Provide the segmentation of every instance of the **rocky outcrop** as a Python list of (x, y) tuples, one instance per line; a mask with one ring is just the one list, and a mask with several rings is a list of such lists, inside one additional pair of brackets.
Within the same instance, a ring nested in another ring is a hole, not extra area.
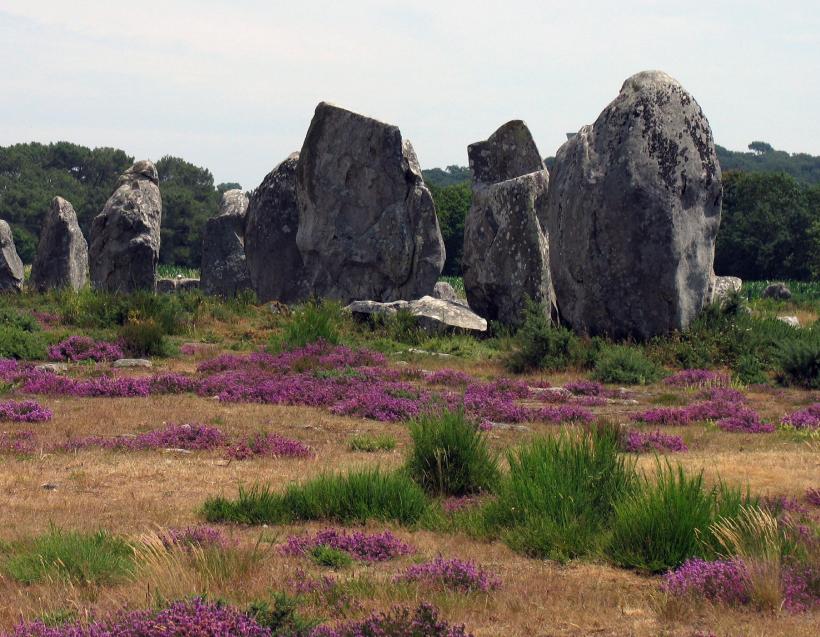
[(107, 202), (102, 212), (93, 220), (90, 239), (89, 256), (90, 273), (92, 285), (97, 289), (115, 292), (129, 292), (140, 289), (154, 290), (156, 269), (160, 247), (160, 228), (162, 212), (162, 204), (156, 168), (152, 162), (145, 160), (136, 163), (120, 177), (117, 188)]
[(89, 261), (88, 246), (79, 226), (76, 213), (71, 203), (60, 197), (54, 197), (44, 219), (40, 235), (37, 253), (32, 267), (31, 282), (34, 288), (38, 290), (69, 288), (75, 290), (81, 289), (87, 283)]
[(626, 80), (618, 97), (605, 109), (593, 125), (584, 127), (558, 151), (551, 177), (547, 206), (551, 273), (561, 317), (578, 331), (621, 337), (647, 338), (678, 329), (684, 329), (709, 300), (709, 289), (721, 204), (721, 176), (709, 123), (695, 100), (676, 80), (661, 72), (648, 70)]
[(293, 153), (270, 172), (251, 196), (246, 217), (244, 233), (244, 246), (250, 278), (259, 301), (273, 300), (288, 303), (300, 302), (309, 296), (305, 280), (303, 259), (295, 242), (299, 225), (299, 215), (296, 192), (296, 171), (300, 153)]
[(24, 278), (24, 271), (23, 264), (17, 253), (10, 226), (7, 222), (0, 220), (0, 293), (9, 292), (18, 292), (22, 290)]
[(372, 315), (393, 315), (400, 311), (407, 311), (415, 317), (420, 327), (429, 331), (438, 332), (456, 329), (471, 332), (481, 333), (487, 331), (487, 321), (473, 312), (467, 307), (460, 303), (438, 299), (431, 296), (425, 296), (420, 299), (409, 301), (379, 302), (367, 300), (354, 301), (345, 308), (355, 316), (364, 317)]
[(239, 189), (226, 191), (222, 196), (219, 214), (206, 222), (203, 235), (201, 269), (201, 288), (205, 294), (233, 297), (240, 291), (251, 287), (251, 280), (246, 261), (244, 239), (248, 197)]
[(470, 307), (486, 318), (510, 325), (520, 325), (527, 299), (534, 301), (550, 312), (555, 303), (550, 276), (548, 239), (543, 224), (545, 220), (549, 176), (527, 126), (521, 121), (512, 121), (499, 128), (488, 140), (468, 146), (468, 153), (473, 179), (472, 204), (465, 222), (463, 256), (462, 261), (465, 290)]
[(787, 300), (792, 298), (792, 294), (789, 288), (783, 282), (777, 282), (768, 285), (762, 293), (762, 298), (771, 298), (779, 300)]
[(301, 151), (297, 167), (297, 189), (299, 220), (296, 242), (302, 257), (308, 289), (317, 296), (332, 298), (347, 302), (357, 299), (387, 301), (418, 298), (431, 293), (444, 263), (445, 252), (432, 197), (423, 180), (420, 168), (411, 144), (403, 139), (399, 128), (322, 102), (316, 110)]

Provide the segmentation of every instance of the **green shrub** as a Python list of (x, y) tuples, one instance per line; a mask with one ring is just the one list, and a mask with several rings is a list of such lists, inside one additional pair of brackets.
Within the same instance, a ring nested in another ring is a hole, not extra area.
[(412, 478), (428, 492), (433, 494), (458, 496), (475, 494), (484, 491), (492, 491), (497, 484), (499, 477), (497, 458), (489, 449), (486, 437), (474, 424), (467, 420), (462, 410), (444, 412), (420, 416), (409, 423), (413, 445), (407, 464), (407, 469)]
[(747, 384), (762, 384), (768, 382), (769, 378), (765, 372), (764, 366), (758, 356), (752, 353), (749, 353), (739, 356), (733, 368), (735, 375), (740, 382)]
[(321, 340), (331, 344), (338, 344), (341, 338), (340, 333), (344, 320), (342, 307), (338, 302), (324, 299), (320, 301), (310, 301), (296, 308), (289, 320), (284, 326), (282, 334), (274, 338), (271, 343), (272, 350), (278, 351), (303, 347), (308, 344)]
[(315, 620), (303, 617), (298, 611), (299, 599), (282, 592), (273, 592), (270, 601), (264, 600), (252, 602), (248, 607), (247, 614), (260, 625), (270, 630), (272, 635), (276, 637), (307, 637), (319, 622)]
[(362, 434), (364, 435), (356, 435), (351, 438), (348, 443), (348, 450), (353, 451), (373, 452), (382, 451), (392, 451), (396, 446), (396, 441), (394, 437), (388, 434), (374, 435)]
[(656, 381), (661, 378), (663, 371), (659, 366), (648, 358), (638, 346), (622, 345), (613, 345), (604, 348), (599, 354), (592, 376), (601, 382), (623, 384), (648, 384)]
[(427, 498), (419, 486), (403, 473), (397, 472), (388, 473), (377, 468), (354, 471), (347, 474), (322, 474), (302, 484), (291, 485), (281, 494), (272, 492), (268, 487), (255, 486), (248, 490), (240, 488), (238, 498), (234, 500), (218, 497), (207, 500), (203, 507), (204, 515), (209, 522), (231, 522), (251, 524), (286, 523), (301, 520), (331, 520), (339, 522), (364, 522), (372, 519), (409, 524), (416, 522), (427, 509)]
[(119, 331), (119, 337), (125, 350), (131, 355), (137, 357), (155, 356), (164, 357), (169, 355), (170, 348), (163, 329), (154, 321), (149, 319), (144, 321), (131, 321), (122, 326)]
[(12, 325), (0, 325), (0, 358), (11, 358), (23, 360), (43, 360), (46, 356), (47, 338), (40, 332), (31, 332)]
[(310, 550), (310, 558), (318, 565), (334, 569), (339, 569), (353, 564), (353, 559), (349, 553), (326, 545), (319, 545)]
[(51, 528), (47, 533), (22, 546), (14, 552), (5, 565), (5, 569), (12, 578), (27, 584), (54, 577), (80, 584), (96, 584), (117, 582), (133, 571), (133, 550), (125, 541), (102, 531), (90, 534)]
[(572, 364), (575, 353), (579, 348), (580, 340), (575, 334), (566, 328), (553, 326), (548, 311), (540, 305), (529, 300), (524, 311), (523, 323), (513, 338), (513, 347), (505, 361), (505, 365), (510, 372), (517, 373), (538, 369), (553, 370), (563, 370)]
[(21, 313), (14, 309), (4, 305), (0, 305), (0, 325), (7, 327), (12, 327), (18, 330), (26, 332), (36, 332), (40, 331), (40, 325), (32, 315)]
[(783, 384), (797, 386), (812, 389), (820, 389), (820, 338), (815, 338), (787, 344), (784, 347), (780, 359), (779, 379)]
[(485, 518), (488, 528), (507, 528), (506, 540), (515, 550), (534, 557), (563, 560), (599, 551), (602, 535), (612, 518), (614, 504), (631, 491), (636, 480), (634, 463), (619, 452), (618, 432), (614, 427), (601, 425), (580, 433), (563, 432), (557, 437), (536, 439), (508, 456), (510, 470), (501, 482), (497, 500), (486, 507)]
[(710, 489), (705, 488), (702, 473), (690, 477), (686, 475), (682, 467), (672, 468), (668, 463), (664, 466), (659, 464), (655, 480), (645, 478), (637, 491), (616, 504), (610, 545), (608, 551), (613, 560), (621, 566), (655, 572), (662, 572), (677, 567), (688, 559), (709, 553), (709, 547), (714, 543), (710, 538), (709, 526), (718, 516), (731, 517), (737, 514), (744, 502), (741, 492), (721, 486)]

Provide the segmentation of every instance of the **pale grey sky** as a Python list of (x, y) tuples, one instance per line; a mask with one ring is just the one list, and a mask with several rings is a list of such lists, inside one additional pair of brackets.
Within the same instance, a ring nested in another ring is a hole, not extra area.
[(820, 4), (815, 0), (681, 2), (552, 0), (378, 2), (373, 0), (270, 0), (169, 0), (143, 3), (106, 0), (0, 0), (0, 56), (4, 63), (0, 111), (0, 146), (18, 142), (67, 140), (90, 146), (118, 146), (136, 157), (156, 159), (168, 153), (211, 169), (217, 181), (236, 181), (252, 189), (275, 164), (300, 147), (315, 106), (322, 99), (397, 124), (414, 145), (423, 167), (466, 164), (466, 144), (485, 138), (505, 121), (520, 117), (529, 123), (543, 156), (554, 154), (568, 133), (591, 121), (617, 93), (624, 78), (643, 69), (660, 68), (680, 80), (703, 106), (718, 143), (737, 150), (760, 138), (783, 150), (820, 154)]

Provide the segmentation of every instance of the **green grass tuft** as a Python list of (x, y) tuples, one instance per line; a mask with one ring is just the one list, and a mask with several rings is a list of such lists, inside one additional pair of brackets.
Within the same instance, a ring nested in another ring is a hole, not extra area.
[(348, 449), (351, 451), (371, 452), (386, 451), (392, 451), (396, 446), (396, 441), (394, 437), (388, 434), (372, 435), (366, 434), (352, 436), (348, 442)]

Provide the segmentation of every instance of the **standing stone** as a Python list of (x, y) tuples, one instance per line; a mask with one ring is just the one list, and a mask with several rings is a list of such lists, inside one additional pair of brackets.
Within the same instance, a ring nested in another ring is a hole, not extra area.
[(162, 207), (157, 170), (152, 162), (145, 160), (136, 163), (120, 177), (117, 188), (107, 202), (102, 212), (93, 220), (89, 253), (91, 281), (94, 288), (108, 291), (125, 293), (140, 289), (153, 290), (160, 246), (160, 230)]
[(709, 124), (697, 102), (676, 80), (659, 71), (646, 71), (627, 79), (616, 99), (607, 106), (593, 125), (584, 127), (558, 150), (547, 201), (551, 272), (561, 317), (579, 332), (643, 339), (685, 328), (709, 300), (715, 238), (719, 225), (722, 193), (720, 169)]
[(244, 241), (246, 215), (248, 206), (248, 198), (240, 189), (226, 191), (222, 196), (219, 214), (206, 222), (203, 237), (200, 287), (207, 294), (233, 298), (239, 291), (252, 287), (246, 260)]
[(471, 207), (465, 222), (463, 264), (464, 285), (470, 307), (482, 316), (509, 325), (520, 325), (527, 298), (539, 304), (549, 313), (555, 304), (550, 276), (548, 239), (544, 230), (549, 176), (528, 128), (523, 121), (512, 121), (499, 128), (488, 140), (469, 145), (468, 154), (473, 178)]
[(308, 295), (304, 277), (303, 260), (296, 243), (299, 220), (296, 191), (296, 175), (299, 153), (293, 153), (270, 172), (251, 196), (245, 223), (245, 251), (250, 278), (259, 301), (264, 302), (273, 300), (285, 303), (294, 303), (305, 299)]
[(304, 262), (306, 279), (312, 293), (346, 302), (359, 299), (382, 301), (418, 298), (431, 293), (443, 266), (445, 252), (432, 197), (424, 183), (415, 153), (409, 141), (403, 139), (398, 128), (326, 103), (319, 103), (302, 148), (297, 168), (297, 188), (299, 223), (296, 241)]
[(0, 220), (0, 293), (11, 292), (21, 292), (24, 278), (24, 271), (23, 264), (16, 250), (10, 226), (7, 222)]
[(68, 288), (79, 291), (87, 283), (89, 259), (87, 243), (78, 224), (76, 213), (71, 203), (58, 196), (53, 199), (42, 226), (36, 257), (32, 267), (31, 280), (34, 287), (39, 291), (50, 289)]

